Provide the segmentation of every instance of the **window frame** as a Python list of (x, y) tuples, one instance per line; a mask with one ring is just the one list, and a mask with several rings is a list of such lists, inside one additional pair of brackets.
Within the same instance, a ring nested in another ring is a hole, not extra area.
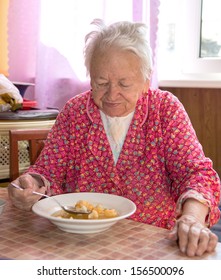
[[(192, 9), (189, 9), (190, 5), (190, 0), (186, 0), (189, 17), (195, 19), (195, 24), (191, 24), (190, 20), (185, 26), (184, 32), (186, 33), (185, 37), (190, 39), (185, 41), (185, 48), (188, 52), (189, 55), (184, 58), (183, 65), (183, 73), (218, 73), (219, 69), (221, 73), (221, 58), (213, 57), (199, 57), (200, 46), (201, 28), (201, 18), (202, 4), (202, 0), (196, 0), (191, 2)], [(189, 42), (193, 42), (193, 45), (189, 44)]]
[[(168, 74), (168, 71), (165, 76), (163, 73), (159, 77), (159, 86), (183, 86), (206, 87), (221, 88), (221, 58), (217, 58), (209, 57), (203, 58), (199, 57), (200, 38), (201, 32), (201, 16), (202, 0), (181, 0), (180, 10), (180, 14), (178, 26), (180, 35), (178, 36), (179, 46), (178, 56), (179, 58), (178, 63), (182, 64), (178, 69), (178, 71), (174, 71)], [(185, 49), (185, 53), (181, 52)]]

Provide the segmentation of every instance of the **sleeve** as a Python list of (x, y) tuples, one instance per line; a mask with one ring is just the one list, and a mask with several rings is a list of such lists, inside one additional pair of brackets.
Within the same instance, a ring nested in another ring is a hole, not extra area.
[(211, 206), (211, 205), (210, 201), (206, 200), (201, 193), (196, 192), (198, 191), (192, 190), (190, 190), (182, 194), (179, 198), (177, 202), (176, 212), (176, 216), (177, 218), (181, 216), (182, 214), (182, 206), (185, 201), (189, 198), (192, 198), (200, 202), (205, 205), (209, 208), (209, 212), (207, 216), (205, 222), (207, 227), (208, 226), (210, 225), (210, 218), (211, 210), (210, 212)]
[(45, 142), (45, 145), (40, 155), (34, 165), (30, 166), (27, 172), (34, 174), (39, 174), (47, 183), (47, 192), (51, 194), (60, 194), (65, 192), (64, 186), (65, 186), (66, 173), (68, 162), (69, 147), (70, 137), (70, 123), (72, 118), (70, 114), (71, 103), (69, 101), (64, 107), (57, 117), (56, 121), (48, 135), (48, 136)]
[(193, 197), (198, 200), (207, 205), (210, 209), (208, 224), (211, 226), (216, 223), (220, 216), (220, 212), (218, 208), (220, 197), (220, 180), (217, 174), (213, 168), (211, 160), (205, 156), (201, 145), (198, 140), (195, 132), (188, 116), (183, 106), (175, 96), (168, 92), (167, 91), (161, 103), (160, 114), (164, 145), (164, 151), (167, 171), (171, 181), (171, 192), (177, 204), (177, 211), (182, 208), (179, 206), (189, 197)]

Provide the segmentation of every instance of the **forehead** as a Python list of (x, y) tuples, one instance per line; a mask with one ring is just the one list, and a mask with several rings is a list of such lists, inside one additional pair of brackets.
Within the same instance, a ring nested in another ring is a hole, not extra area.
[(140, 59), (137, 55), (130, 51), (126, 50), (121, 50), (114, 48), (110, 49), (109, 49), (102, 52), (96, 51), (93, 56), (91, 62), (91, 66), (90, 73), (91, 77), (97, 76), (105, 78), (108, 76), (115, 76), (123, 78), (127, 78), (128, 76), (132, 77), (137, 75), (141, 75), (141, 64)]

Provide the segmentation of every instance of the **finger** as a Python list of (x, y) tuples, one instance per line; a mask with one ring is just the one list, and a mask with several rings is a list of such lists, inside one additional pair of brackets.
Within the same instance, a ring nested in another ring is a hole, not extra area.
[(197, 251), (196, 250), (196, 255), (199, 256), (206, 252), (211, 252), (215, 250), (218, 241), (218, 237), (207, 228), (205, 228), (201, 230), (201, 232), (200, 239)]
[(8, 193), (11, 198), (17, 198), (21, 196), (21, 194), (22, 188), (21, 190), (16, 188), (10, 184), (8, 186)]
[(24, 196), (24, 197), (28, 198), (29, 197), (34, 197), (33, 190), (33, 188), (26, 188), (22, 191)]
[(210, 237), (207, 249), (207, 252), (213, 252), (215, 249), (217, 245), (218, 241), (218, 236), (212, 232), (210, 230)]
[(24, 208), (22, 209), (30, 210), (33, 204), (38, 201), (41, 197), (40, 195), (33, 194), (31, 190), (32, 189), (24, 189), (24, 191), (20, 191), (23, 193), (23, 197), (20, 197), (20, 200), (16, 202), (20, 204), (19, 208)]
[(32, 177), (28, 174), (24, 175), (23, 175), (19, 177), (19, 183), (22, 187), (24, 189), (29, 189), (27, 188), (33, 189), (34, 183), (34, 181)]
[(45, 193), (46, 189), (45, 187), (39, 185), (39, 182), (36, 180), (37, 179), (29, 174), (25, 174), (25, 175), (20, 177), (20, 183), (24, 189), (31, 189), (33, 191), (42, 192), (40, 193)]
[(174, 227), (168, 234), (168, 239), (176, 241), (177, 239), (178, 241), (178, 233), (177, 235), (178, 228), (176, 223)]
[(178, 224), (178, 241), (179, 239), (178, 243), (180, 250), (182, 253), (186, 253), (187, 249), (188, 241), (189, 226), (181, 221)]
[(42, 188), (38, 188), (38, 192), (44, 194), (46, 193), (47, 188), (45, 187), (40, 187)]
[[(201, 234), (201, 224), (200, 226), (197, 222), (196, 224), (193, 224), (189, 229), (188, 238), (188, 242), (186, 250), (186, 254), (191, 257), (191, 256), (195, 256), (198, 248)], [(207, 241), (206, 234), (203, 233), (202, 235), (203, 239), (201, 243), (201, 249), (204, 250), (206, 245), (207, 245), (206, 242)]]
[(198, 256), (200, 256), (204, 254), (207, 250), (210, 238), (210, 230), (206, 228), (202, 228), (199, 234), (199, 236), (198, 247), (195, 253)]

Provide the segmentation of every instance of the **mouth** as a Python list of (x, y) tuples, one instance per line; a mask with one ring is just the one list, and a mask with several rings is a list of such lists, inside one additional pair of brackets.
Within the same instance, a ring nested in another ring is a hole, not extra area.
[(105, 102), (105, 106), (113, 108), (116, 107), (120, 105), (120, 103), (114, 102)]

